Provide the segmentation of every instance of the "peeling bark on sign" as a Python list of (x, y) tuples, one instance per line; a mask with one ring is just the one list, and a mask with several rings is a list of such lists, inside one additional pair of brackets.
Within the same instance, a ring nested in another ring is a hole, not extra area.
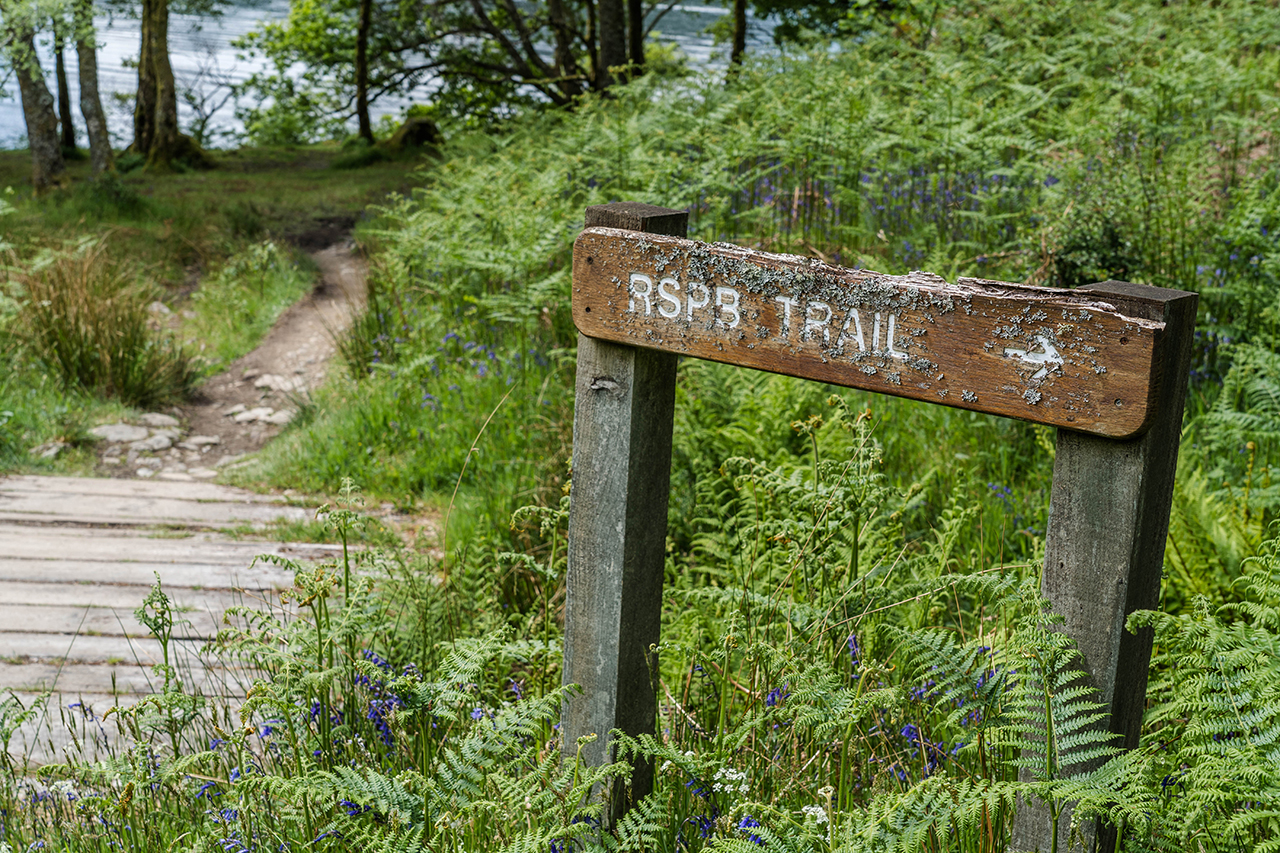
[(1037, 422), (1119, 439), (1140, 434), (1152, 420), (1164, 324), (1122, 312), (1113, 304), (1086, 293), (964, 278), (951, 285), (929, 272), (897, 276), (843, 269), (801, 257), (605, 228), (589, 228), (579, 236), (574, 249), (573, 314), (578, 330), (591, 337)]

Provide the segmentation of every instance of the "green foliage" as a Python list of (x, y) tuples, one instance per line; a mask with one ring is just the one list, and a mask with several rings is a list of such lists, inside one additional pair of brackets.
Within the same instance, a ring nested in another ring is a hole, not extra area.
[(1280, 538), (1267, 540), (1241, 580), (1241, 600), (1215, 607), (1205, 598), (1196, 599), (1194, 611), (1177, 615), (1141, 611), (1130, 618), (1131, 627), (1154, 629), (1163, 664), (1148, 691), (1156, 700), (1144, 739), (1145, 774), (1159, 784), (1155, 820), (1143, 810), (1148, 804), (1119, 803), (1133, 826), (1152, 826), (1151, 849), (1182, 850), (1205, 843), (1262, 851), (1280, 848), (1280, 543)]
[[(301, 263), (295, 253), (270, 239), (249, 245), (228, 259), (217, 272), (206, 277), (192, 297), (191, 304), (196, 317), (185, 325), (186, 334), (195, 334), (201, 342), (201, 354), (206, 361), (205, 372), (213, 372), (253, 348), (265, 335), (284, 311), (310, 291), (313, 281), (313, 272), (306, 258)], [(251, 223), (252, 210), (246, 208), (235, 214), (245, 222)]]
[(336, 169), (358, 169), (388, 159), (386, 151), (377, 146), (368, 144), (361, 140), (346, 153), (334, 160), (332, 167)]
[(66, 387), (113, 397), (127, 404), (145, 408), (180, 399), (193, 384), (196, 372), (190, 356), (169, 337), (154, 330), (147, 306), (154, 296), (149, 290), (132, 282), (102, 245), (90, 239), (73, 250), (40, 259), (24, 271), (9, 270), (9, 277), (20, 285), (24, 304), (14, 323), (17, 335), (31, 355), (40, 360)]

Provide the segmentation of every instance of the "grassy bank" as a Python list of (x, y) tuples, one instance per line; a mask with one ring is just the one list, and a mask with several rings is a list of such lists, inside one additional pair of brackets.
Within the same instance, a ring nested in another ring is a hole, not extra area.
[[(366, 205), (406, 188), (418, 158), (387, 159), (357, 170), (333, 168), (345, 154), (339, 145), (291, 149), (245, 149), (220, 153), (215, 170), (159, 175), (133, 171), (96, 181), (89, 179), (87, 161), (70, 161), (71, 188), (36, 201), (20, 189), (7, 193), (0, 235), (0, 357), (5, 368), (0, 383), (0, 409), (9, 412), (0, 431), (0, 469), (79, 470), (87, 458), (85, 429), (123, 413), (119, 407), (143, 409), (176, 404), (198, 381), (254, 347), (284, 309), (311, 290), (316, 270), (306, 254), (350, 234)], [(4, 151), (0, 153), (0, 187), (24, 187), (30, 167), (27, 152)], [(61, 440), (73, 449), (50, 461), (31, 456), (27, 449)]]

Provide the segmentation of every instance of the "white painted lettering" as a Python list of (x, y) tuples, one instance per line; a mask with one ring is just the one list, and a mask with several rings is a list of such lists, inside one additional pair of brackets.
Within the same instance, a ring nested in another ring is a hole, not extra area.
[[(645, 316), (650, 315), (652, 308), (650, 299), (653, 287), (653, 280), (648, 276), (641, 273), (631, 273), (629, 280), (629, 304), (628, 311), (634, 313), (636, 309), (636, 300), (638, 296), (643, 299)], [(638, 288), (639, 284), (645, 285), (643, 291)]]
[(783, 308), (783, 316), (780, 333), (785, 337), (790, 335), (792, 307), (798, 304), (793, 298), (786, 296), (777, 296), (774, 300), (782, 304)]
[[(852, 307), (847, 314), (840, 333), (835, 351), (837, 355), (842, 354), (846, 339), (855, 341), (860, 352), (865, 352), (866, 348), (858, 310)], [(848, 335), (852, 323), (854, 331), (853, 338)]]
[(833, 315), (833, 309), (825, 303), (819, 302), (812, 302), (807, 304), (802, 340), (812, 339), (820, 329), (823, 344), (830, 344), (830, 330), (828, 325)]
[[(715, 290), (716, 305), (720, 323), (730, 329), (734, 328), (739, 324), (740, 318), (739, 304), (740, 298), (739, 293), (732, 288), (717, 286)], [(724, 316), (725, 312), (732, 313), (733, 317), (732, 322), (726, 322)]]
[(677, 280), (668, 277), (659, 280), (658, 291), (660, 299), (669, 304), (670, 308), (664, 305), (659, 305), (658, 312), (661, 316), (668, 318), (674, 318), (679, 315), (681, 307), (679, 299), (675, 294), (666, 290), (669, 285), (673, 291), (680, 291), (680, 286)]
[(895, 349), (894, 339), (895, 335), (895, 326), (896, 316), (890, 313), (888, 321), (887, 350), (890, 357), (896, 358), (902, 360), (906, 360), (906, 354)]
[[(710, 291), (702, 282), (689, 282), (687, 289), (687, 306), (686, 316), (689, 321), (692, 321), (695, 308), (701, 308), (706, 306), (710, 303), (711, 295)], [(695, 298), (695, 289), (701, 290), (702, 295), (700, 299)]]
[(881, 315), (878, 311), (874, 315), (874, 322), (872, 347), (873, 351), (878, 351), (880, 348), (880, 337)]

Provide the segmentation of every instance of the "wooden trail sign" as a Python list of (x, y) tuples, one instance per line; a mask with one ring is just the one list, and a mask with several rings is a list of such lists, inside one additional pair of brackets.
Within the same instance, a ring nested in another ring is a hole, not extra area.
[(573, 313), (578, 330), (591, 337), (1047, 424), (1114, 438), (1130, 437), (1146, 430), (1153, 415), (1164, 332), (1164, 323), (1126, 314), (1114, 304), (1094, 294), (962, 278), (954, 285), (926, 272), (897, 277), (843, 269), (806, 258), (604, 228), (589, 228), (579, 236), (574, 248)]
[[(1110, 709), (1109, 726), (1127, 749), (1138, 745), (1152, 641), (1150, 630), (1132, 635), (1123, 627), (1130, 612), (1157, 607), (1197, 304), (1196, 294), (1112, 281), (1068, 291), (970, 279), (951, 284), (925, 273), (894, 277), (837, 268), (804, 258), (685, 241), (686, 213), (641, 204), (591, 206), (574, 251), (573, 312), (579, 331), (565, 627), (564, 683), (583, 687), (564, 707), (562, 733), (565, 755), (598, 764), (612, 758), (606, 735), (615, 727), (633, 735), (654, 731), (657, 662), (677, 355), (692, 356), (1058, 426), (1042, 589), (1064, 621), (1100, 702)], [(1025, 803), (1016, 813), (1011, 850), (1046, 850), (1054, 847), (1048, 810)], [(612, 819), (651, 788), (652, 768), (640, 765), (628, 790), (619, 784), (610, 794)], [(1112, 847), (1112, 828), (1083, 827), (1085, 849)], [(1058, 847), (1065, 850), (1070, 819), (1059, 823)]]

